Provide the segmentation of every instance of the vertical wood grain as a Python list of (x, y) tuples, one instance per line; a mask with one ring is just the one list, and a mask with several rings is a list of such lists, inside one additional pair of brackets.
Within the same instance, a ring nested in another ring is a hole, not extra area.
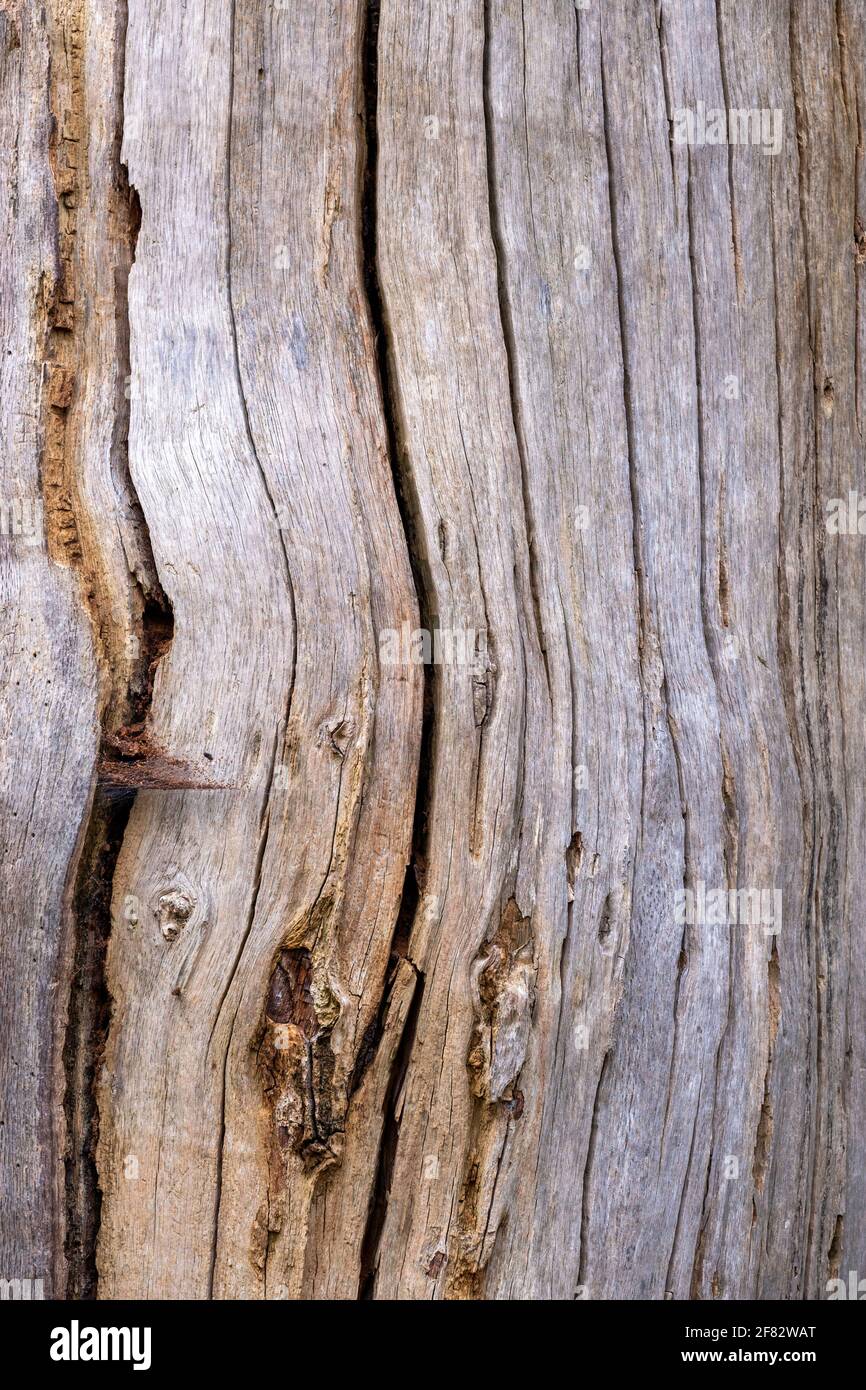
[[(816, 1299), (864, 1259), (863, 737), (866, 541), (828, 519), (863, 491), (865, 9), (861, 0), (532, 0), (217, 0), (52, 0), (43, 13), (9, 0), (0, 8), (3, 503), (2, 1000), (0, 1277), (49, 1278), (52, 1292), (109, 1298)], [(682, 115), (699, 107), (778, 120), (778, 144), (681, 141)], [(682, 921), (684, 894), (780, 894), (781, 922)]]

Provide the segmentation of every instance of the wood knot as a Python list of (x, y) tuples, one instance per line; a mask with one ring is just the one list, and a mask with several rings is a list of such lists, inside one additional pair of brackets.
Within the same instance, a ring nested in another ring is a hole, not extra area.
[(493, 1102), (516, 1099), (513, 1089), (525, 1059), (535, 999), (535, 969), (533, 961), (531, 919), (522, 916), (513, 897), (503, 911), (496, 933), (484, 943), (473, 968), (473, 991), (476, 1019), (467, 1060), (474, 1095)]
[(822, 409), (826, 419), (833, 415), (835, 395), (835, 390), (833, 382), (828, 375), (824, 380), (822, 396)]
[(195, 900), (182, 890), (174, 889), (161, 895), (157, 905), (157, 915), (163, 937), (169, 943), (176, 940), (188, 922), (195, 908)]

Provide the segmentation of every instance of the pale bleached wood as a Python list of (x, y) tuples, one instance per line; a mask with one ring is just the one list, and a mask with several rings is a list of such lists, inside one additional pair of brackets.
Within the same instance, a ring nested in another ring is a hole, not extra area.
[[(375, 1297), (429, 1297), (437, 1292), (470, 1296), (491, 1248), (499, 1212), (511, 1189), (510, 1148), (523, 1123), (518, 1089), (536, 996), (548, 1036), (556, 1003), (556, 962), (565, 928), (565, 868), (572, 779), (568, 743), (552, 741), (564, 674), (542, 651), (547, 593), (535, 597), (523, 466), (509, 392), (509, 361), (502, 333), (486, 181), (483, 6), (384, 5), (379, 36), (379, 263), (392, 359), (399, 435), (422, 533), (427, 608), (444, 630), (483, 634), (487, 653), (474, 663), (447, 662), (433, 668), (434, 723), (421, 895), (408, 949), (426, 981), (408, 1073), (397, 1107), (399, 1137), (378, 1261)], [(503, 994), (503, 1016), (482, 1017), (481, 993)], [(529, 1091), (529, 1125), (544, 1102), (544, 1086)]]
[[(809, 592), (823, 585), (823, 501), (857, 473), (850, 424), (834, 435), (827, 482), (806, 483), (831, 419), (838, 368), (802, 373), (813, 337), (796, 286), (824, 284), (829, 248), (850, 277), (852, 209), (832, 193), (827, 149), (854, 159), (853, 99), (826, 77), (826, 53), (849, 62), (848, 19), (823, 13), (823, 40), (807, 44), (808, 6), (787, 15), (758, 5), (731, 14), (644, 5), (533, 10), (493, 2), (487, 7), (494, 197), (519, 420), (530, 421), (526, 490), (538, 554), (563, 536), (554, 506), (531, 506), (547, 485), (546, 456), (558, 455), (555, 478), (572, 463), (555, 431), (558, 398), (587, 355), (597, 391), (622, 383), (628, 428), (645, 731), (642, 771), (624, 780), (625, 804), (640, 808), (622, 843), (626, 929), (585, 919), (579, 878), (573, 911), (576, 941), (560, 978), (581, 990), (587, 965), (610, 943), (626, 959), (619, 980), (592, 982), (587, 1068), (600, 1076), (595, 1100), (575, 1059), (545, 1085), (546, 1128), (513, 1198), (507, 1193), (508, 1158), (496, 1150), (495, 1201), (483, 1187), (485, 1146), (450, 1096), (450, 1124), (420, 1142), (413, 1098), (436, 1083), (423, 1010), (397, 1117), (400, 1135), (377, 1290), (408, 1295), (449, 1291), (595, 1297), (819, 1296), (849, 1245), (840, 1240), (847, 1090), (853, 1034), (826, 999), (848, 1000), (847, 939), (857, 919), (852, 896), (840, 917), (844, 717), (827, 685), (829, 671), (845, 669), (845, 689), (857, 690), (863, 667), (834, 661), (824, 598), (810, 610)], [(428, 457), (448, 457), (447, 416), (416, 422), (424, 274), (440, 242), (454, 257), (436, 291), (449, 310), (456, 357), (428, 389), (448, 392), (473, 375), (474, 345), (460, 339), (464, 239), (490, 264), (487, 229), (475, 220), (482, 187), (471, 175), (480, 138), (461, 88), (479, 88), (478, 7), (416, 7), (386, 30), (395, 53), (384, 186), (387, 190), (382, 265), (409, 456), (425, 484)], [(707, 107), (780, 107), (786, 137), (776, 158), (756, 149), (678, 148), (669, 143), (674, 109), (702, 100)], [(674, 929), (675, 893), (698, 884), (782, 889), (784, 928), (778, 940), (741, 928)], [(564, 86), (575, 96), (601, 176), (583, 183), (580, 210), (563, 217), (557, 204), (574, 176)], [(572, 639), (569, 616), (546, 643), (547, 668), (575, 650), (575, 692), (600, 669), (611, 647), (602, 630), (584, 653)], [(604, 274), (617, 281), (620, 364), (599, 362)], [(822, 308), (853, 371), (852, 294)], [(571, 282), (566, 251), (582, 214), (587, 220), (588, 274)], [(608, 851), (617, 848), (596, 780), (574, 819), (596, 818)], [(466, 958), (449, 952), (447, 932), (436, 937), (434, 969), (472, 978)], [(597, 705), (634, 709), (626, 677), (610, 673)], [(411, 115), (429, 106), (440, 138), (425, 155)], [(589, 488), (590, 514), (616, 505), (611, 472)], [(487, 1280), (461, 1283), (468, 1254), (482, 1268), (503, 1222)], [(616, 436), (592, 440), (588, 463), (617, 461)], [(428, 63), (456, 73), (460, 93), (425, 83)], [(479, 274), (469, 297), (478, 320), (490, 317), (486, 280)], [(566, 843), (553, 795), (542, 833)], [(774, 57), (766, 79), (756, 80), (754, 54), (769, 42)], [(597, 750), (601, 768), (616, 767), (617, 734)], [(541, 373), (563, 345), (567, 364), (546, 385)], [(533, 920), (536, 960), (555, 925)], [(425, 217), (425, 235), (398, 217), (402, 203)], [(467, 199), (456, 198), (447, 176), (458, 160)], [(542, 123), (551, 88), (560, 95), (555, 123)], [(545, 1009), (536, 1002), (532, 1035), (544, 1039)], [(409, 945), (425, 962), (424, 927)], [(463, 1162), (471, 1177), (460, 1191), (453, 1176)], [(591, 294), (593, 313), (581, 335), (580, 314)], [(606, 544), (603, 570), (622, 575)], [(441, 196), (458, 224), (437, 216)], [(814, 69), (797, 75), (806, 49)], [(519, 1122), (531, 1131), (531, 1099)], [(599, 1075), (598, 1041), (609, 1053)]]
[[(374, 1186), (385, 1087), (415, 978), (406, 961), (389, 973), (389, 958), (410, 851), (416, 768), (421, 727), (422, 669), (379, 660), (381, 634), (417, 625), (417, 606), (393, 488), (361, 262), (362, 93), (360, 84), (364, 7), (353, 0), (336, 8), (288, 5), (273, 17), (237, 9), (231, 133), (231, 272), (241, 374), (253, 439), (279, 515), (291, 575), (297, 646), (288, 726), (273, 791), (256, 913), (214, 1036), (228, 1047), (221, 1197), (218, 1218), (214, 1293), (219, 1296), (358, 1297), (363, 1239)], [(302, 986), (278, 1002), (281, 948), (310, 971), (309, 1001)], [(386, 999), (381, 1042), (376, 1026)]]
[[(802, 855), (796, 822), (784, 828), (782, 808), (796, 793), (781, 691), (775, 635), (779, 462), (766, 466), (775, 451), (774, 345), (751, 354), (741, 318), (759, 275), (751, 241), (751, 209), (733, 193), (735, 172), (777, 177), (777, 166), (760, 150), (729, 152), (728, 148), (671, 145), (667, 166), (665, 118), (700, 99), (711, 109), (727, 105), (714, 6), (708, 5), (689, 19), (664, 7), (627, 33), (624, 18), (602, 29), (612, 208), (623, 305), (623, 342), (648, 599), (648, 621), (658, 636), (660, 713), (674, 773), (662, 815), (672, 832), (682, 816), (682, 844), (673, 864), (684, 885), (782, 888), (786, 930), (776, 943), (759, 928), (695, 926), (677, 941), (671, 928), (672, 882), (654, 914), (653, 933), (668, 952), (665, 989), (672, 1026), (668, 1068), (630, 1059), (647, 1033), (648, 965), (637, 961), (623, 1012), (621, 1042), (613, 1051), (588, 1192), (590, 1208), (584, 1271), (591, 1296), (718, 1296), (748, 1289), (748, 1258), (760, 1250), (764, 1179), (762, 1112), (778, 1020), (774, 1013), (779, 954), (797, 950), (802, 914), (798, 876)], [(633, 43), (654, 54), (637, 83), (625, 65)], [(634, 1092), (640, 1076), (640, 1102), (627, 1117), (620, 1099)], [(607, 1232), (612, 1222), (632, 1255), (625, 1261)], [(629, 1138), (625, 1162), (621, 1158), (626, 1118)], [(651, 257), (659, 272), (647, 278)], [(788, 1218), (797, 1200), (792, 1186)]]
[[(108, 960), (114, 1009), (101, 1096), (101, 1292), (154, 1296), (274, 1296), (318, 1290), (312, 1239), (334, 1241), (340, 1259), (320, 1262), (327, 1291), (355, 1296), (381, 1120), (348, 1129), (345, 1118), (364, 1040), (378, 1014), (408, 854), (420, 718), (420, 672), (378, 666), (378, 632), (414, 622), (414, 596), (391, 481), (361, 276), (358, 117), (361, 10), (344, 6), (337, 26), (315, 7), (279, 11), (262, 31), (250, 15), (196, 11), (135, 14), (128, 37), (124, 151), (144, 215), (129, 289), (134, 391), (129, 459), (175, 619), (174, 643), (156, 678), (151, 736), (171, 756), (235, 791), (143, 794), (130, 822), (115, 884), (115, 928)], [(282, 950), (309, 955), (313, 1018), (300, 995), (274, 1018)], [(160, 931), (159, 904), (182, 893), (194, 908), (171, 941)], [(122, 924), (127, 895), (142, 905), (134, 931)], [(327, 1232), (326, 1204), (341, 1210), (341, 1228)], [(200, 22), (210, 66), (201, 63)], [(180, 1253), (179, 1232), (194, 1233)]]
[[(486, 9), (486, 57), (488, 176), (502, 294), (502, 327), (510, 346), (516, 417), (521, 431), (539, 574), (546, 596), (547, 666), (558, 671), (556, 720), (571, 787), (570, 799), (548, 803), (544, 820), (559, 912), (568, 912), (549, 1038), (539, 1028), (538, 1059), (521, 1077), (521, 1086), (544, 1091), (544, 1108), (534, 1125), (531, 1109), (523, 1113), (516, 1185), (484, 1286), (490, 1296), (574, 1296), (581, 1280), (586, 1233), (582, 1183), (597, 1122), (596, 1110), (630, 946), (634, 863), (641, 840), (641, 762), (646, 734), (639, 687), (638, 612), (639, 605), (618, 299), (618, 270), (613, 255), (597, 17), (548, 3), (525, 25), (520, 4), (492, 4)], [(524, 1198), (521, 1174), (537, 1172), (532, 1199)], [(536, 934), (546, 937), (551, 924), (540, 915)], [(544, 1016), (539, 998), (533, 1029)], [(555, 156), (557, 178), (546, 175)], [(652, 670), (652, 648), (644, 656)]]
[[(3, 544), (8, 732), (4, 749), (4, 1063), (12, 1125), (4, 1128), (3, 1258), (13, 1276), (53, 1272), (57, 1290), (86, 1287), (97, 1221), (100, 1296), (228, 1298), (822, 1298), (829, 1278), (862, 1267), (864, 1230), (863, 736), (866, 540), (826, 528), (827, 504), (862, 489), (865, 41), (863, 0), (589, 0), (395, 0), (265, 5), (53, 0), (44, 21), (14, 3), (0, 21), (7, 115), (3, 317), (7, 488), (43, 488), (46, 544)], [(782, 891), (782, 929), (677, 922), (677, 894), (700, 886)], [(781, 112), (780, 148), (677, 143), (675, 113), (697, 106)], [(387, 634), (419, 623), (471, 638), (472, 656), (428, 667), (424, 745), (420, 666), (384, 658)], [(100, 1053), (99, 932), (77, 883), (92, 863), (97, 893), (113, 890), (106, 982), (113, 1010), (95, 1098), (89, 1072)], [(92, 792), (99, 735), (136, 753), (101, 774), (144, 784), (128, 820)], [(20, 625), (26, 620), (55, 693), (44, 724)], [(19, 840), (22, 813), (41, 839), (38, 861)]]
[(148, 791), (138, 795), (114, 878), (113, 927), (106, 973), (114, 1008), (99, 1091), (102, 1219), (98, 1257), (101, 1295), (206, 1297), (210, 1286), (221, 1155), (225, 1049), (212, 1045), (218, 1014), (254, 912), (267, 820), (267, 792), (290, 691), (294, 629), (285, 558), (265, 480), (247, 428), (238, 371), (227, 272), (230, 247), (226, 211), (226, 144), (230, 106), (230, 9), (132, 6), (127, 33), (123, 157), (141, 201), (142, 221), (129, 286), (132, 394), (129, 445), (130, 470), (147, 520), (157, 569), (174, 611), (175, 637), (157, 672), (149, 729), (151, 742), (185, 766), (189, 780), (226, 786), (227, 790)]

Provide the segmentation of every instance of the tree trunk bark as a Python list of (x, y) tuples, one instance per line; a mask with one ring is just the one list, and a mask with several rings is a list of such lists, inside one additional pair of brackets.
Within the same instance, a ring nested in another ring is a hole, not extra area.
[(274, 0), (0, 1), (2, 369), (2, 824), (0, 1272), (70, 1298), (815, 1299), (866, 1259), (866, 949), (864, 945), (866, 583), (863, 424), (866, 48), (864, 0)]

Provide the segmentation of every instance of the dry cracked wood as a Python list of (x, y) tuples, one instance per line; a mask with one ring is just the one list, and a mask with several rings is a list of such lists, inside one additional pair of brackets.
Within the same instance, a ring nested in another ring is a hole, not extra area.
[[(866, 56), (863, 0), (294, 0), (290, 3), (51, 0), (44, 9), (2, 0), (3, 537), (2, 1207), (0, 1276), (45, 1278), (60, 1296), (234, 1298), (821, 1298), (828, 1280), (866, 1260), (866, 1156), (863, 735), (866, 556), (855, 513), (861, 492)], [(701, 139), (714, 112), (754, 114), (750, 141)], [(733, 895), (740, 921), (680, 911), (713, 892)], [(438, 635), (425, 664), (416, 630)], [(740, 919), (756, 893), (765, 918)]]

